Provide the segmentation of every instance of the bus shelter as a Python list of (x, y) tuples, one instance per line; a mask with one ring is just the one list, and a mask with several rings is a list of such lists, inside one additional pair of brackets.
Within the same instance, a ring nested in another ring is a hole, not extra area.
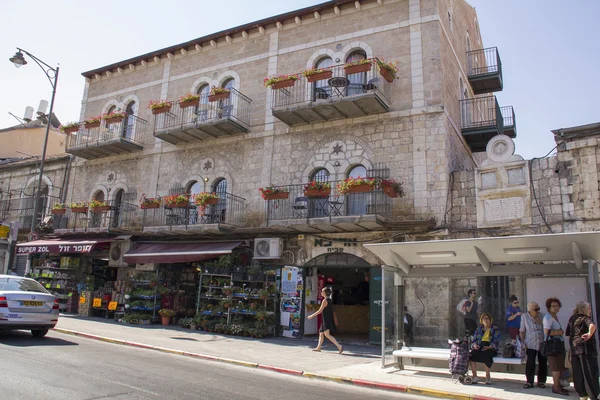
[[(363, 245), (382, 260), (382, 299), (381, 303), (382, 317), (382, 368), (395, 362), (392, 352), (405, 344), (403, 315), (405, 302), (404, 283), (406, 278), (449, 278), (495, 276), (522, 276), (530, 282), (530, 293), (526, 293), (525, 299), (532, 299), (544, 288), (566, 293), (575, 300), (591, 302), (594, 322), (597, 326), (600, 303), (598, 297), (600, 293), (597, 260), (600, 260), (600, 232), (582, 232), (578, 233), (568, 233), (480, 238), (370, 244)], [(572, 277), (581, 277), (571, 282)]]

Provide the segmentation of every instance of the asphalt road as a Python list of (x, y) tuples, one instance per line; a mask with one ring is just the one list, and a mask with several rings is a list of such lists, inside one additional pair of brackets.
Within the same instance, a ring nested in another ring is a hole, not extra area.
[(351, 400), (380, 399), (422, 399), (426, 397), (405, 395), (279, 374), (268, 371), (230, 365), (112, 344), (51, 332), (43, 339), (34, 338), (27, 332), (0, 333), (0, 362), (2, 373), (0, 380), (0, 398), (15, 400), (137, 400), (141, 399), (264, 400), (276, 399), (282, 400), (335, 399)]

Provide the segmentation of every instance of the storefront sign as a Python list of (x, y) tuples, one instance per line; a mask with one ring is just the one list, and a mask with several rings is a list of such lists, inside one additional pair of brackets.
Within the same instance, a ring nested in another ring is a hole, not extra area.
[(102, 305), (102, 299), (100, 298), (94, 298), (93, 301), (93, 307), (96, 308), (100, 308)]
[(118, 303), (116, 302), (110, 302), (108, 306), (108, 310), (112, 311), (116, 310), (117, 306)]
[(7, 239), (9, 235), (10, 231), (10, 226), (4, 225), (0, 225), (0, 238), (5, 239)]
[(344, 252), (344, 248), (351, 247), (357, 247), (358, 243), (358, 239), (330, 239), (332, 240), (316, 238), (315, 237), (314, 244), (315, 247), (322, 247), (327, 248), (327, 253), (339, 253)]
[(57, 253), (87, 253), (91, 252), (94, 246), (93, 244), (81, 245), (67, 245), (54, 244), (50, 245), (24, 246), (17, 246), (17, 254), (24, 254)]
[(81, 296), (79, 301), (81, 305), (82, 304), (85, 304), (86, 302), (86, 297), (82, 296)]

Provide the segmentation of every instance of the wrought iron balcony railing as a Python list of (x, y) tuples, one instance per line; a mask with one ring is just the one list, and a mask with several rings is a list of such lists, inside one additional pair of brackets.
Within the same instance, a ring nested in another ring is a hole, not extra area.
[(463, 130), (474, 129), (478, 129), (492, 127), (498, 131), (498, 133), (502, 133), (503, 129), (503, 117), (499, 106), (495, 96), (487, 96), (471, 99), (461, 100), (461, 127)]
[(133, 229), (136, 225), (136, 218), (139, 207), (137, 205), (119, 201), (107, 201), (108, 206), (95, 210), (89, 206), (85, 212), (78, 212), (78, 210), (68, 208), (61, 214), (57, 214), (57, 211), (52, 210), (54, 220), (59, 227), (54, 229), (73, 229), (74, 231), (103, 230), (128, 230)]
[(471, 51), (467, 53), (468, 71), (468, 77), (475, 94), (482, 94), (502, 90), (503, 86), (502, 65), (498, 51), (496, 47), (489, 48)]
[(328, 218), (354, 216), (375, 215), (386, 218), (392, 217), (392, 199), (381, 190), (358, 193), (339, 194), (337, 190), (337, 182), (331, 182), (331, 189), (327, 190), (328, 195), (323, 197), (308, 197), (305, 193), (305, 184), (280, 186), (289, 190), (289, 194), (287, 199), (267, 201), (267, 214), (268, 220), (288, 220), (292, 219), (301, 220), (307, 220), (315, 218)]
[(243, 223), (244, 217), (245, 199), (241, 197), (228, 193), (217, 193), (219, 198), (216, 204), (206, 204), (203, 209), (191, 201), (188, 206), (181, 207), (166, 207), (162, 204), (159, 208), (153, 209), (142, 209), (142, 227), (177, 226), (185, 226), (185, 227), (197, 225), (223, 224), (240, 227)]
[(513, 107), (514, 106), (504, 106), (500, 108), (503, 117), (504, 133), (512, 138), (515, 138), (517, 134), (515, 113)]
[[(5, 222), (20, 222), (20, 229), (31, 229), (33, 220), (33, 216), (35, 197), (31, 196), (25, 196), (23, 197), (0, 201), (0, 221)], [(45, 195), (40, 197), (39, 202), (39, 207), (40, 213), (37, 219), (37, 225), (43, 224), (47, 217), (51, 215), (50, 210), (53, 204), (60, 201), (58, 197)], [(56, 229), (57, 224), (54, 224), (54, 228)]]

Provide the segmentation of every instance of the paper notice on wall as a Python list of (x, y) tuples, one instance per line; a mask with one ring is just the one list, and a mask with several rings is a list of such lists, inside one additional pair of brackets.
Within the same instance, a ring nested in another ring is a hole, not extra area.
[(295, 296), (297, 292), (298, 278), (298, 268), (294, 267), (284, 267), (282, 271), (281, 286), (281, 291), (282, 295)]
[(280, 314), (280, 324), (282, 327), (286, 327), (286, 330), (289, 326), (290, 316), (290, 314), (291, 313), (282, 311)]

